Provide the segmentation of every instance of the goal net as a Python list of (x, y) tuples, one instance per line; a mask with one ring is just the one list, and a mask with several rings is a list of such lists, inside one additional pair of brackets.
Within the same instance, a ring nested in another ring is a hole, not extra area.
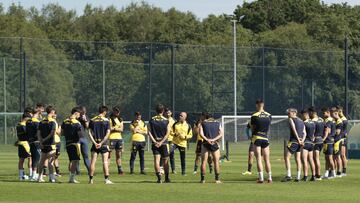
[[(221, 117), (221, 122), (223, 127), (224, 135), (222, 139), (221, 148), (224, 151), (226, 151), (226, 157), (228, 160), (229, 152), (228, 147), (229, 143), (235, 143), (239, 142), (244, 141), (250, 142), (251, 131), (247, 127), (251, 117), (250, 115), (246, 116), (240, 116), (226, 115)], [(289, 134), (288, 119), (288, 115), (276, 115), (272, 116), (272, 120), (269, 131), (268, 135), (272, 142), (276, 142), (277, 141), (282, 143), (285, 139), (287, 139)]]

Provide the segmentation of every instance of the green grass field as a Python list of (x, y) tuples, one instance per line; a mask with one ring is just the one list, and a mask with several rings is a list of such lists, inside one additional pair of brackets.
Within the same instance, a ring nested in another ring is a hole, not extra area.
[[(146, 165), (147, 175), (131, 175), (117, 176), (116, 167), (112, 159), (111, 178), (115, 185), (104, 185), (100, 158), (98, 159), (97, 172), (94, 185), (89, 185), (84, 166), (82, 169), (82, 175), (77, 177), (81, 184), (67, 184), (68, 176), (66, 172), (67, 160), (67, 153), (62, 150), (61, 159), (61, 170), (64, 175), (58, 179), (62, 182), (57, 184), (44, 183), (22, 182), (18, 181), (17, 158), (17, 147), (0, 145), (0, 202), (101, 202), (200, 202), (264, 202), (268, 203), (273, 202), (279, 203), (284, 202), (324, 202), (341, 203), (360, 202), (360, 160), (350, 160), (348, 168), (349, 173), (347, 177), (330, 180), (325, 180), (316, 182), (282, 183), (280, 181), (284, 174), (284, 165), (282, 159), (282, 145), (273, 144), (271, 157), (274, 180), (274, 184), (265, 184), (259, 185), (255, 183), (256, 175), (242, 177), (241, 172), (246, 169), (247, 149), (247, 143), (236, 145), (231, 145), (231, 161), (221, 163), (221, 178), (224, 184), (215, 184), (213, 175), (208, 174), (206, 178), (207, 184), (199, 184), (199, 175), (192, 175), (194, 155), (194, 143), (187, 154), (187, 177), (179, 174), (171, 175), (172, 184), (155, 184), (151, 152), (146, 152)], [(129, 146), (125, 150), (123, 167), (128, 173)], [(177, 171), (180, 171), (179, 154), (176, 154)], [(138, 158), (135, 166), (138, 168)], [(295, 174), (295, 170), (291, 171)]]

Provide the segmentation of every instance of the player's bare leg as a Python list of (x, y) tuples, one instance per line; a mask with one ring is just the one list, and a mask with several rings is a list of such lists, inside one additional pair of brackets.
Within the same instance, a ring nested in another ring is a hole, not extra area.
[(257, 183), (258, 181), (258, 183), (262, 183), (264, 182), (263, 169), (262, 159), (262, 155), (261, 151), (262, 151), (260, 146), (256, 146), (255, 149), (255, 155), (257, 163), (257, 168), (259, 176)]
[(316, 150), (315, 150), (313, 154), (314, 155), (315, 171), (315, 175), (317, 180), (320, 180), (321, 178), (321, 170), (320, 155), (320, 151)]
[(171, 182), (169, 178), (169, 157), (162, 157), (163, 162), (163, 166), (165, 177), (165, 181), (166, 183), (170, 183)]
[(308, 173), (308, 159), (309, 151), (305, 149), (303, 149), (301, 154), (302, 158), (303, 170), (304, 178), (303, 176), (303, 181), (307, 181)]
[(161, 156), (159, 153), (158, 155), (154, 155), (154, 168), (157, 178), (157, 183), (162, 183), (161, 180), (160, 166), (160, 162)]
[(109, 179), (109, 166), (108, 161), (109, 153), (107, 152), (102, 154), (103, 170), (105, 182), (105, 184), (113, 184)]
[(123, 172), (121, 167), (122, 165), (122, 149), (119, 149), (115, 151), (116, 158), (116, 162), (118, 169), (118, 174), (123, 175)]
[(341, 146), (341, 157), (343, 169), (342, 167), (342, 176), (346, 176), (346, 170), (348, 161), (347, 158), (347, 149), (345, 145)]
[(301, 154), (300, 152), (296, 152), (295, 155), (295, 160), (297, 168), (297, 176), (295, 180), (295, 181), (299, 181), (301, 176), (302, 163), (301, 160)]
[(313, 156), (314, 151), (309, 151), (308, 154), (308, 160), (311, 170), (312, 176), (310, 180), (310, 181), (314, 181), (315, 180), (315, 176), (316, 172), (314, 171), (316, 171), (314, 159), (314, 154)]
[(242, 175), (250, 175), (252, 174), (251, 170), (252, 171), (251, 169), (252, 167), (254, 156), (255, 156), (254, 149), (248, 152), (248, 167), (247, 171), (243, 172)]
[(209, 153), (203, 146), (201, 157), (201, 181), (199, 182), (204, 183), (205, 183), (206, 166), (206, 165), (208, 161)]
[(220, 157), (220, 151), (219, 149), (211, 153), (212, 154), (213, 162), (214, 166), (215, 178), (216, 183), (223, 183), (220, 180), (220, 165), (219, 161)]
[(285, 154), (284, 155), (284, 159), (286, 171), (286, 175), (284, 179), (283, 178), (283, 182), (290, 181), (291, 179), (291, 164), (290, 159), (292, 155), (291, 154), (288, 150), (287, 150)]
[(89, 184), (93, 184), (93, 178), (95, 170), (95, 167), (97, 159), (97, 154), (96, 152), (92, 152), (91, 157), (90, 169), (89, 176)]
[(270, 150), (269, 146), (267, 147), (263, 149), (262, 148), (262, 152), (265, 164), (265, 169), (268, 175), (268, 183), (272, 183), (272, 174), (271, 170), (270, 155)]
[(199, 165), (200, 167), (201, 154), (197, 153), (196, 152), (194, 167), (194, 172), (192, 173), (196, 174), (197, 173), (197, 169)]
[(341, 155), (340, 154), (338, 155), (334, 155), (335, 162), (336, 168), (337, 171), (336, 176), (341, 177), (341, 172), (343, 168), (342, 163)]

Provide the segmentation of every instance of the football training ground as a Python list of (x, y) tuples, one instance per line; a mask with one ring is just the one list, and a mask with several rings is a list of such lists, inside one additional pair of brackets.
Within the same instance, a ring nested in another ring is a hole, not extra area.
[[(350, 160), (348, 167), (348, 176), (331, 180), (324, 180), (315, 182), (285, 183), (280, 182), (285, 172), (282, 157), (283, 149), (281, 144), (271, 144), (271, 159), (274, 184), (256, 184), (256, 169), (254, 164), (252, 176), (244, 176), (240, 174), (247, 168), (247, 152), (248, 146), (247, 142), (230, 146), (230, 162), (221, 162), (221, 178), (224, 184), (215, 184), (213, 174), (206, 174), (206, 184), (199, 184), (199, 173), (193, 176), (194, 154), (195, 144), (191, 144), (187, 154), (187, 175), (175, 174), (170, 176), (172, 183), (166, 184), (156, 184), (153, 171), (152, 152), (146, 152), (146, 167), (147, 175), (139, 175), (138, 170), (138, 157), (135, 166), (137, 170), (135, 175), (129, 175), (129, 145), (126, 144), (123, 160), (123, 164), (126, 174), (122, 176), (117, 175), (117, 171), (113, 158), (111, 164), (111, 174), (110, 179), (116, 184), (112, 185), (105, 185), (103, 181), (101, 158), (98, 159), (94, 185), (89, 185), (85, 169), (82, 164), (82, 175), (77, 177), (81, 184), (68, 184), (67, 162), (67, 155), (63, 148), (61, 152), (61, 171), (63, 176), (59, 178), (60, 183), (46, 183), (20, 182), (18, 178), (17, 161), (17, 147), (0, 145), (0, 202), (100, 202), (104, 203), (113, 202), (227, 202), (261, 202), (265, 203), (298, 202), (308, 203), (313, 202), (319, 203), (321, 202), (342, 203), (360, 202), (360, 160)], [(180, 172), (179, 154), (175, 153), (177, 171)], [(293, 162), (292, 173), (295, 174), (295, 166)]]

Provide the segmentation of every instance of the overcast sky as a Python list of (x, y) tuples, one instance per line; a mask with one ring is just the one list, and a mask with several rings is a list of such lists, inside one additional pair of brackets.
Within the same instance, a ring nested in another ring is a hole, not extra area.
[[(231, 14), (237, 6), (242, 4), (244, 0), (146, 0), (149, 4), (157, 6), (162, 8), (166, 10), (173, 7), (181, 11), (189, 11), (193, 12), (196, 16), (200, 18), (204, 18), (211, 14), (219, 15), (224, 13)], [(37, 8), (41, 8), (43, 4), (52, 3), (57, 3), (64, 7), (68, 9), (75, 9), (78, 14), (82, 14), (83, 8), (88, 2), (94, 6), (99, 6), (106, 7), (111, 5), (115, 5), (118, 9), (128, 5), (132, 2), (142, 2), (138, 0), (75, 0), (2, 0), (2, 3), (6, 8), (13, 3), (19, 3), (26, 8), (33, 6)], [(360, 0), (323, 0), (326, 4), (347, 2), (351, 5), (360, 5)]]

